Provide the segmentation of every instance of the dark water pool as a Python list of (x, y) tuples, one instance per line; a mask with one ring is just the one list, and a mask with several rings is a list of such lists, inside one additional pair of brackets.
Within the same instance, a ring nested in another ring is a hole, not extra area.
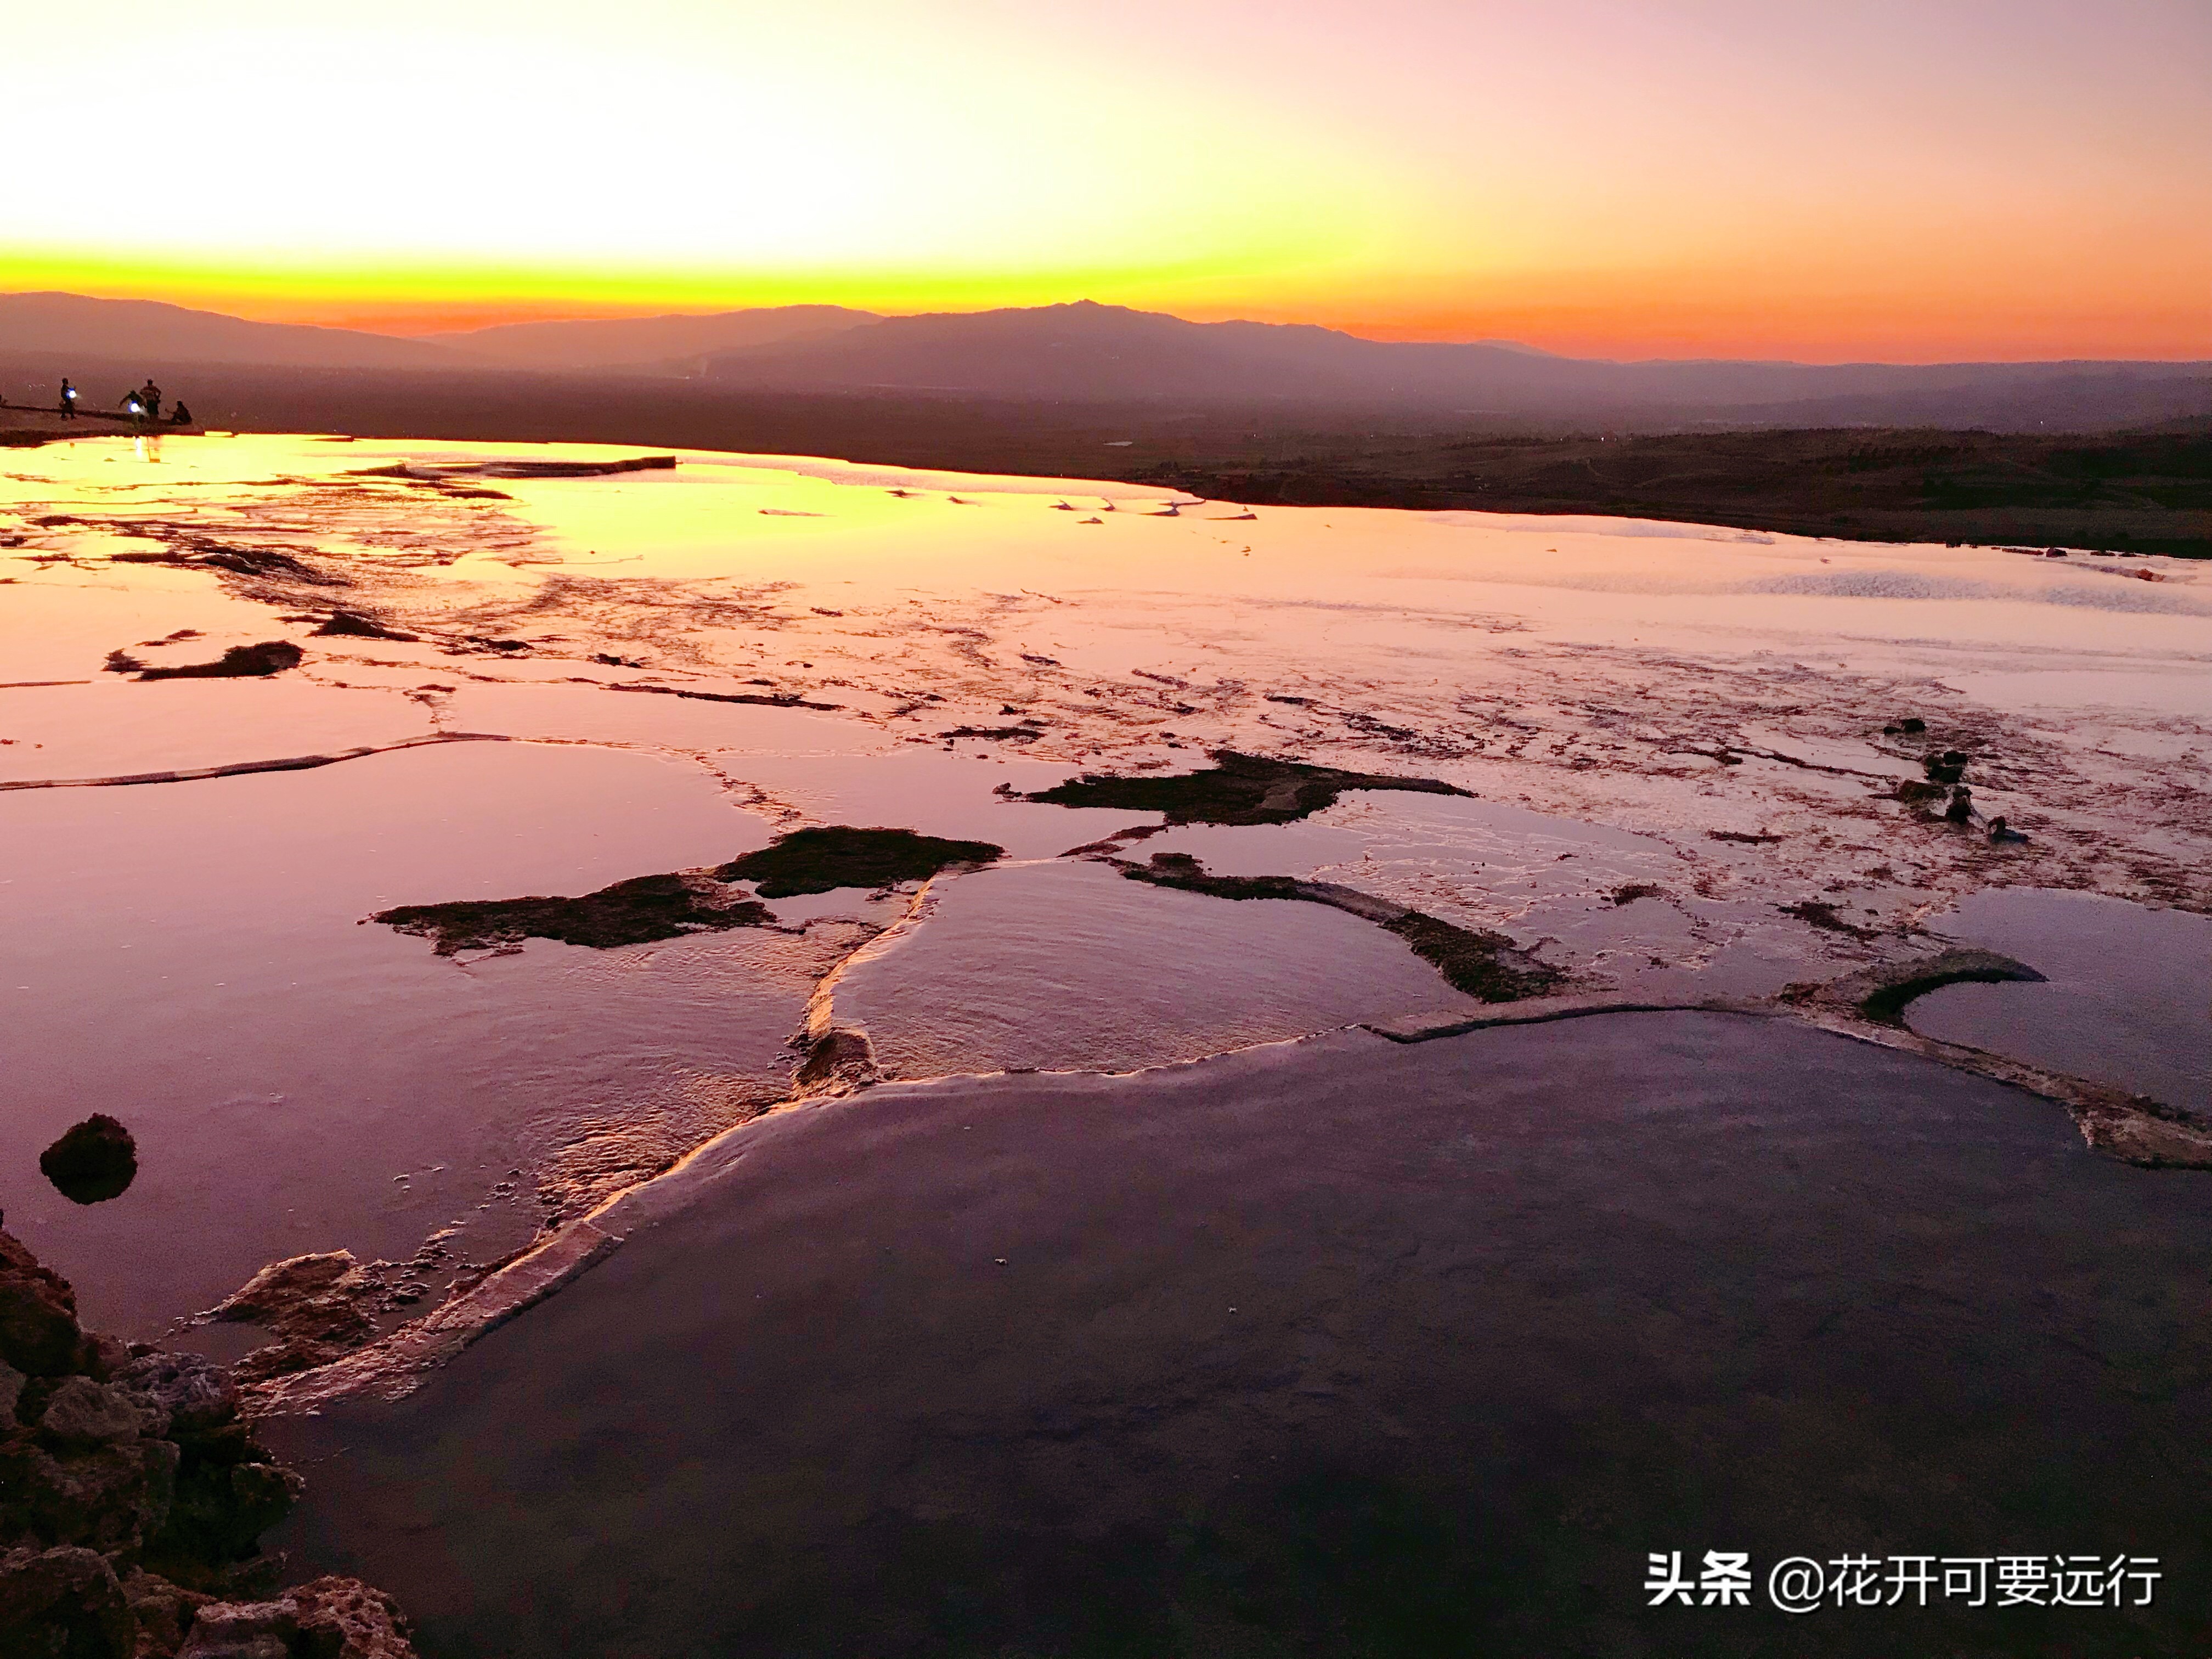
[(1978, 893), (1927, 924), (1942, 936), (2016, 957), (2047, 976), (2043, 983), (1965, 984), (1946, 988), (1914, 1001), (1907, 1014), (1911, 1027), (1929, 1036), (1984, 1048), (2149, 1095), (2166, 1104), (2212, 1112), (2212, 918), (2178, 910), (2155, 909), (2098, 895), (2052, 890), (2004, 889)]
[[(2058, 1108), (1993, 1084), (1778, 1021), (1686, 1014), (1604, 1017), (1401, 1047), (1357, 1033), (1134, 1077), (1026, 1076), (896, 1086), (740, 1131), (742, 1156), (580, 1281), (479, 1344), (413, 1398), (276, 1425), (312, 1486), (279, 1542), (303, 1569), (358, 1571), (401, 1596), (430, 1656), (1857, 1655), (2202, 1653), (2211, 1575), (2212, 1176), (2139, 1171), (2091, 1157)], [(1848, 1606), (1792, 1618), (1764, 1605), (1766, 1570), (1781, 1557), (2078, 1555), (2157, 1556), (2163, 1577), (2148, 1610)], [(1649, 1553), (1747, 1552), (1758, 1589), (1749, 1607), (1645, 1606)]]

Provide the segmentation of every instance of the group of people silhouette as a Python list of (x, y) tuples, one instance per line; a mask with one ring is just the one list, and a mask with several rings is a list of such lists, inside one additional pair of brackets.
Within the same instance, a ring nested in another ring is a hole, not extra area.
[[(143, 386), (125, 393), (118, 402), (133, 423), (142, 426), (162, 424), (163, 393), (149, 375)], [(76, 418), (79, 392), (66, 377), (61, 382), (58, 408), (63, 419)], [(180, 400), (173, 404), (167, 424), (186, 427), (194, 423), (187, 406)]]

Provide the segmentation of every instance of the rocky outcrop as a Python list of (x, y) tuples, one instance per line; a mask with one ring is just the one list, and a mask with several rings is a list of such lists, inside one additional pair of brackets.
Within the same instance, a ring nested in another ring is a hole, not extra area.
[[(404, 1622), (390, 1597), (352, 1580), (325, 1578), (276, 1596), (281, 1563), (260, 1553), (258, 1538), (296, 1502), (304, 1483), (257, 1441), (228, 1370), (198, 1356), (131, 1347), (82, 1329), (70, 1287), (10, 1236), (0, 1231), (0, 1656), (40, 1659), (412, 1659)], [(326, 1295), (350, 1264), (318, 1263), (261, 1291), (279, 1298), (313, 1279)]]
[(253, 1323), (273, 1333), (276, 1342), (247, 1356), (236, 1368), (240, 1380), (248, 1382), (324, 1364), (374, 1340), (377, 1333), (371, 1312), (386, 1293), (382, 1283), (363, 1269), (349, 1252), (340, 1250), (290, 1258), (262, 1269), (249, 1283), (204, 1316), (213, 1322)]

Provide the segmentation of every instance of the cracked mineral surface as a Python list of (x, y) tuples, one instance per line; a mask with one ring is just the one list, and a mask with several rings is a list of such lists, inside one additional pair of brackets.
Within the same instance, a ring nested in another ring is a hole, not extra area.
[[(2001, 1191), (2007, 1158), (2088, 1183), (2118, 1228), (2168, 1225), (2144, 1182), (2201, 1181), (2141, 1164), (2212, 1164), (2202, 939), (2212, 910), (2212, 570), (2170, 559), (2046, 562), (1993, 549), (1841, 543), (1674, 524), (1468, 514), (1238, 507), (1123, 485), (580, 447), (180, 437), (154, 464), (106, 439), (10, 453), (0, 465), (0, 1203), (103, 1326), (243, 1364), (249, 1404), (299, 1411), (423, 1387), (441, 1364), (499, 1364), (517, 1316), (635, 1247), (632, 1231), (721, 1199), (722, 1170), (807, 1122), (822, 1170), (897, 1157), (898, 1103), (942, 1105), (957, 1148), (963, 1101), (1114, 1116), (1180, 1077), (1274, 1079), (1337, 1137), (1293, 1137), (1304, 1157), (1349, 1156), (1364, 1136), (1486, 1054), (1557, 1062), (1552, 1103), (1597, 1148), (1696, 1125), (1690, 1073), (1666, 1097), (1680, 1105), (1639, 1117), (1633, 1054), (1690, 1030), (1710, 1052), (1717, 1113), (1815, 1077), (1872, 1089), (1851, 1176), (1871, 1215), (1902, 1173), (1884, 1159), (1940, 1160), (1917, 1179)], [(1421, 1246), (1385, 1238), (1360, 1184), (1443, 1178), (1429, 1154), (1354, 1179), (1299, 1267), (1347, 1294)], [(131, 1127), (139, 1171), (127, 1193), (70, 1206), (37, 1175), (38, 1155), (90, 1109)], [(1000, 1542), (952, 1528), (907, 1538), (998, 1492), (973, 1471), (898, 1493), (889, 1535), (914, 1562), (988, 1558)], [(379, 1570), (454, 1652), (489, 1651), (445, 1585)], [(1065, 1334), (1066, 1365), (1186, 1316), (1150, 1303)], [(1204, 1218), (1181, 1200), (1100, 1251), (1098, 1284)], [(234, 1296), (271, 1264), (336, 1268), (285, 1305)], [(1575, 1055), (1629, 1091), (1610, 1118), (1570, 1100)], [(1223, 1106), (1222, 1146), (1261, 1152), (1267, 1102)], [(990, 1178), (1016, 1195), (1051, 1184), (995, 1133)], [(1778, 1382), (1777, 1422), (1806, 1411), (1838, 1460), (1844, 1419)], [(1397, 1397), (1315, 1372), (1376, 1425), (1401, 1420)], [(1472, 1081), (1438, 1147), (1492, 1133)], [(1636, 1305), (1646, 1355), (1678, 1316), (1656, 1293)], [(368, 1549), (310, 1513), (325, 1568)], [(1060, 1247), (1024, 1223), (982, 1261)], [(2054, 1407), (2136, 1409), (2087, 1383)], [(1539, 1159), (1547, 1182), (1583, 1171), (1564, 1143)], [(768, 1572), (763, 1595), (804, 1598), (804, 1572)], [(1577, 1488), (1560, 1501), (1596, 1515), (1615, 1498)], [(1907, 1448), (1874, 1449), (1903, 1493)]]

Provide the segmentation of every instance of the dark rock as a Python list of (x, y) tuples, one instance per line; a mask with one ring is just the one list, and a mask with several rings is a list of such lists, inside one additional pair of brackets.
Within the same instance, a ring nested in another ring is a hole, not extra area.
[(174, 1654), (183, 1643), (200, 1606), (212, 1598), (185, 1589), (142, 1569), (133, 1568), (122, 1579), (122, 1592), (137, 1627), (139, 1659)]
[(343, 1250), (308, 1254), (273, 1263), (258, 1271), (247, 1284), (216, 1306), (208, 1316), (218, 1321), (273, 1325), (308, 1302), (331, 1291), (350, 1275), (359, 1276), (358, 1262), (349, 1251)]
[(69, 1128), (40, 1155), (40, 1170), (58, 1189), (77, 1204), (88, 1205), (117, 1197), (131, 1185), (137, 1170), (135, 1142), (129, 1131), (117, 1120), (104, 1114), (96, 1114)]
[(1923, 769), (1929, 781), (1942, 785), (1954, 785), (1960, 781), (1970, 757), (1962, 752), (1954, 750), (1940, 752), (1931, 752), (1923, 758)]
[(236, 1420), (239, 1410), (238, 1389), (227, 1370), (198, 1355), (154, 1352), (131, 1360), (114, 1373), (114, 1385), (147, 1398), (167, 1414), (169, 1437), (181, 1441)]
[(300, 1632), (298, 1604), (289, 1598), (269, 1601), (248, 1603), (211, 1601), (199, 1607), (178, 1659), (289, 1659)]
[(74, 1294), (67, 1282), (40, 1264), (31, 1252), (10, 1235), (0, 1231), (0, 1360), (32, 1377), (73, 1375), (83, 1369), (89, 1345), (76, 1320)]
[(54, 1392), (40, 1416), (39, 1428), (50, 1441), (72, 1447), (135, 1440), (145, 1432), (166, 1427), (166, 1413), (119, 1389), (94, 1381), (87, 1376), (66, 1378)]
[[(197, 1356), (164, 1353), (86, 1336), (75, 1322), (73, 1291), (10, 1236), (0, 1238), (0, 1659), (169, 1659), (181, 1652), (213, 1659), (414, 1659), (404, 1622), (391, 1599), (353, 1580), (319, 1579), (296, 1599), (270, 1601), (283, 1560), (259, 1553), (259, 1535), (286, 1516), (305, 1487), (301, 1477), (276, 1463), (240, 1415), (238, 1388), (225, 1369)], [(231, 1300), (246, 1317), (328, 1321), (332, 1305), (349, 1313), (349, 1281), (372, 1282), (341, 1252), (275, 1264)]]
[(1970, 822), (1973, 813), (1971, 790), (1962, 785), (1954, 788), (1949, 805), (1944, 815), (1947, 820), (1952, 823), (1963, 825)]
[(406, 1622), (395, 1599), (356, 1579), (327, 1576), (295, 1588), (286, 1594), (298, 1606), (300, 1637), (295, 1650), (300, 1659), (416, 1659)]
[(21, 1494), (23, 1511), (34, 1534), (49, 1546), (77, 1545), (109, 1553), (138, 1550), (167, 1522), (175, 1494), (179, 1452), (173, 1442), (143, 1439), (56, 1454), (22, 1438), (0, 1446), (0, 1490)]
[(246, 1559), (255, 1554), (260, 1534), (285, 1517), (305, 1488), (299, 1475), (268, 1460), (268, 1454), (239, 1425), (235, 1440), (228, 1431), (187, 1449), (179, 1474), (167, 1525), (150, 1543), (148, 1559), (168, 1575), (185, 1582), (213, 1583), (207, 1569)]
[(40, 1552), (20, 1548), (0, 1559), (0, 1651), (11, 1659), (131, 1659), (135, 1644), (135, 1621), (112, 1567), (101, 1555), (88, 1549), (65, 1546)]
[(1989, 826), (1989, 838), (1992, 843), (2021, 843), (2028, 840), (2027, 834), (2011, 827), (2002, 816), (1991, 818)]

